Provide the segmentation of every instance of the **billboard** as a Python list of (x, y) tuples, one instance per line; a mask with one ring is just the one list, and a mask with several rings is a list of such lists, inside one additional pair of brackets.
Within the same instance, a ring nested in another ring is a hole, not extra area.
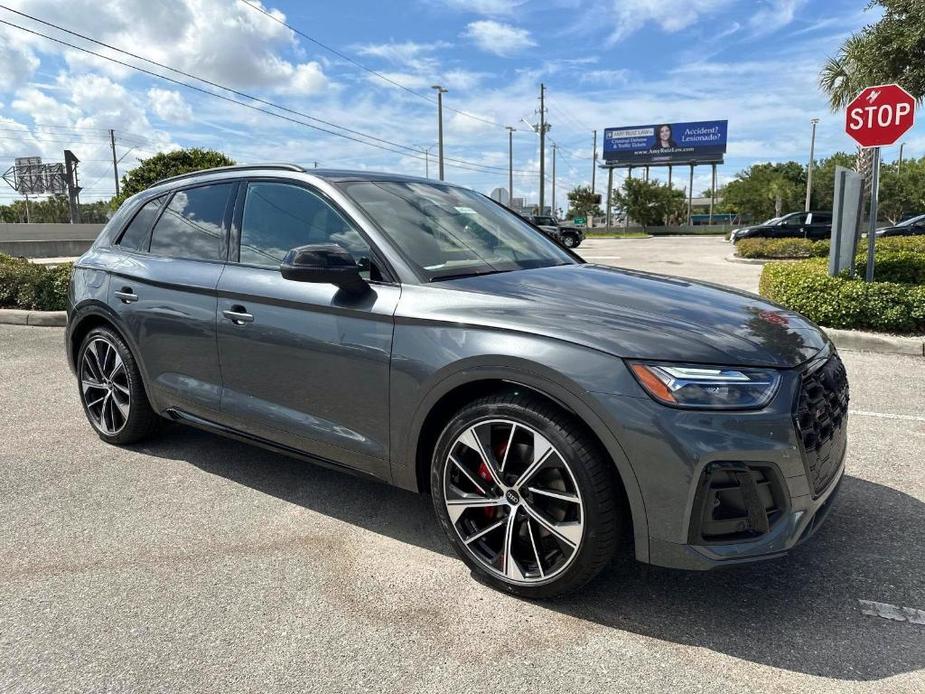
[(656, 124), (604, 129), (603, 158), (608, 165), (635, 166), (700, 163), (721, 163), (726, 150), (728, 120)]

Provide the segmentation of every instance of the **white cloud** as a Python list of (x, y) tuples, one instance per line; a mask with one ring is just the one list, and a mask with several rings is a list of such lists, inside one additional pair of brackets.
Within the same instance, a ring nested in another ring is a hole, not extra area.
[(648, 24), (653, 22), (665, 32), (674, 33), (690, 26), (699, 20), (701, 16), (711, 14), (731, 4), (731, 0), (610, 0), (609, 13), (614, 26), (608, 40), (611, 44), (617, 42), (638, 31)]
[(602, 70), (593, 70), (581, 72), (579, 79), (580, 82), (589, 84), (600, 87), (611, 87), (615, 85), (625, 84), (628, 80), (629, 76), (629, 70), (625, 69), (606, 69)]
[(749, 19), (749, 27), (757, 34), (761, 35), (771, 33), (790, 24), (794, 18), (797, 10), (806, 0), (765, 0), (761, 4), (761, 8)]
[(151, 109), (159, 118), (165, 121), (178, 123), (189, 122), (192, 118), (192, 109), (183, 97), (178, 91), (154, 88), (148, 90), (148, 102)]
[[(145, 0), (72, 0), (66, 4), (55, 0), (10, 0), (14, 7), (24, 7), (31, 14), (91, 36), (101, 41), (207, 79), (240, 89), (259, 88), (283, 92), (296, 89), (302, 93), (323, 91), (329, 84), (318, 62), (297, 63), (289, 56), (296, 53), (298, 46), (295, 35), (289, 29), (245, 4), (231, 0), (167, 0), (160, 2)], [(86, 69), (102, 70), (114, 77), (125, 77), (127, 70), (88, 55), (45, 42), (38, 44), (43, 52), (60, 52), (75, 73)], [(92, 50), (125, 60), (125, 56), (91, 45)], [(283, 14), (273, 9), (270, 14), (284, 20)]]
[(500, 56), (509, 56), (536, 45), (528, 30), (492, 20), (480, 20), (468, 24), (466, 31), (461, 35), (471, 40), (482, 50)]
[(380, 44), (369, 44), (356, 46), (355, 50), (362, 55), (377, 57), (404, 68), (416, 71), (436, 70), (437, 61), (433, 54), (437, 50), (451, 47), (451, 44), (444, 42), (422, 43), (409, 41), (398, 43), (392, 42)]
[(461, 10), (478, 14), (491, 15), (510, 15), (521, 6), (526, 4), (526, 0), (439, 0), (443, 4), (455, 9)]

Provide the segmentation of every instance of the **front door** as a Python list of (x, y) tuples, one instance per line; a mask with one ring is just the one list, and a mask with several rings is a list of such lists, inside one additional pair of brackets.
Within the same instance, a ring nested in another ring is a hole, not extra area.
[[(381, 281), (380, 270), (365, 239), (351, 222), (323, 194), (294, 183), (274, 181), (250, 181), (236, 213), (239, 243), (232, 247), (231, 257), (218, 285), (218, 345), (223, 377), (222, 414), (233, 426), (257, 436), (331, 461), (387, 478), (389, 447), (389, 371), (393, 330), (393, 317), (401, 286)], [(291, 248), (314, 243), (337, 243), (350, 252), (365, 269), (371, 290), (360, 297), (342, 291), (334, 285), (298, 282), (284, 279), (279, 272), (280, 261)]]

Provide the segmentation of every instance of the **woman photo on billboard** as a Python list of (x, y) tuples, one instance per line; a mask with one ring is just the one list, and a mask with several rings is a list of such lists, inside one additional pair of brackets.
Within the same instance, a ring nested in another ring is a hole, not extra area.
[(656, 129), (656, 140), (653, 149), (664, 149), (677, 147), (676, 143), (673, 139), (671, 126), (668, 124), (661, 124)]

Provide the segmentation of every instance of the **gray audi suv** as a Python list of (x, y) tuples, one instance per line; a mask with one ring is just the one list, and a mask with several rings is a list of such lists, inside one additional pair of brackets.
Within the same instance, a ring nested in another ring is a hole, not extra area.
[(826, 515), (844, 470), (848, 392), (845, 370), (830, 340), (810, 321), (750, 294), (672, 277), (586, 263), (499, 204), (462, 186), (403, 176), (266, 165), (216, 169), (170, 178), (127, 200), (75, 267), (70, 291), (66, 348), (87, 418), (103, 441), (124, 446), (152, 434), (164, 418), (431, 495), (436, 514), (456, 552), (488, 585), (536, 599), (576, 589), (600, 572), (622, 547), (643, 562), (688, 569), (708, 569), (784, 555), (812, 534)]

